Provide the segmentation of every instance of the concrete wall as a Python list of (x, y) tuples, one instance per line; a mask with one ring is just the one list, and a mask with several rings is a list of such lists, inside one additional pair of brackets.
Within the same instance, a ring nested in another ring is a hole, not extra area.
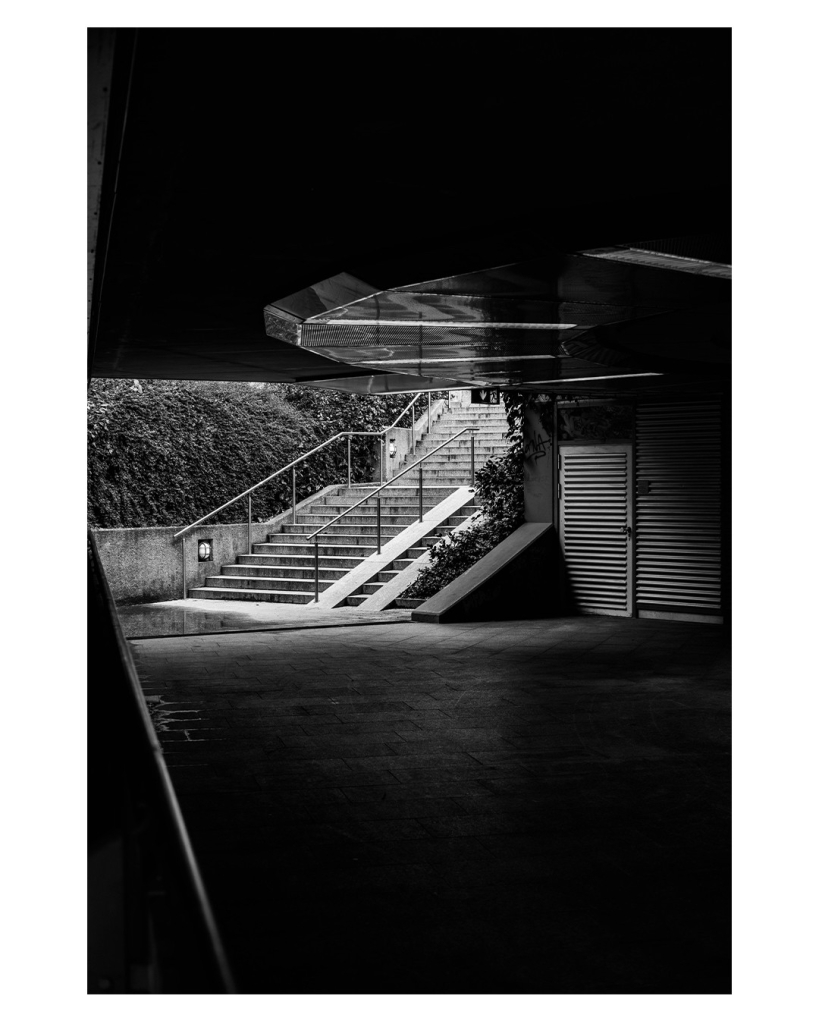
[[(105, 573), (115, 601), (119, 604), (133, 604), (183, 599), (182, 540), (174, 541), (173, 536), (182, 526), (127, 529), (98, 529), (94, 534)], [(190, 531), (184, 538), (186, 545), (186, 572), (188, 588), (203, 585), (206, 577), (220, 574), (222, 565), (234, 563), (238, 555), (247, 553), (247, 522), (227, 525), (204, 524)], [(266, 522), (252, 524), (252, 543), (264, 542), (269, 534), (279, 533), (283, 523), (290, 521), (291, 514), (289, 510)], [(213, 540), (213, 560), (206, 562), (198, 562), (197, 549), (200, 538)], [(297, 504), (297, 512), (319, 497), (337, 491), (338, 485), (332, 485)]]
[[(173, 536), (181, 526), (132, 529), (103, 529), (94, 531), (102, 563), (115, 601), (120, 605), (183, 598), (182, 557), (182, 539), (173, 542)], [(247, 553), (247, 523), (232, 525), (204, 525), (191, 531), (185, 536), (188, 588), (203, 585), (206, 576), (220, 574), (222, 564), (234, 562), (237, 555)], [(200, 539), (213, 539), (213, 561), (198, 562), (197, 547)], [(252, 524), (253, 543), (264, 541), (271, 530), (269, 524)]]
[[(412, 433), (410, 427), (404, 428), (395, 428), (387, 434), (387, 442), (385, 448), (385, 464), (384, 481), (389, 480), (406, 464), (402, 462), (411, 450), (412, 442)], [(389, 441), (395, 439), (396, 454), (393, 458), (389, 458)]]
[(526, 409), (524, 421), (524, 512), (526, 521), (534, 523), (549, 523), (554, 521), (554, 444), (552, 438), (542, 425), (539, 410)]
[[(387, 481), (414, 461), (410, 455), (412, 446), (412, 430), (410, 426), (392, 428), (387, 435), (387, 444), (382, 446), (385, 462), (383, 480)], [(416, 444), (420, 442), (423, 435), (427, 432), (430, 419), (427, 410), (426, 399), (422, 397), (413, 411), (416, 415), (415, 424), (415, 434)], [(431, 421), (433, 426), (445, 411), (446, 403), (441, 398), (432, 404), (431, 413)], [(388, 457), (389, 439), (395, 439), (396, 453), (394, 458)], [(375, 478), (376, 482), (381, 480), (380, 467), (377, 459)], [(409, 416), (401, 422), (409, 424)], [(459, 395), (461, 392), (453, 392), (449, 394)], [(418, 406), (423, 410), (418, 414)]]
[(560, 614), (558, 581), (561, 563), (559, 545), (555, 529), (549, 524), (526, 523), (474, 565), (414, 611), (412, 617), (414, 621), (436, 622), (495, 621), (542, 618)]

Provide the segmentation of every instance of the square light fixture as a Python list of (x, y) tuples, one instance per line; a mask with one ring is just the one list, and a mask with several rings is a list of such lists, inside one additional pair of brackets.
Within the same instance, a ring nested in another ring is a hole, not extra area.
[(205, 562), (213, 560), (213, 539), (200, 539), (198, 543), (198, 562)]

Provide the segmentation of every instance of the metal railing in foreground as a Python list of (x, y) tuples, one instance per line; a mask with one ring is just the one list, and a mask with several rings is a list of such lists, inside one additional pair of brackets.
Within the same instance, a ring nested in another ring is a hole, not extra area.
[(235, 993), (235, 984), (158, 739), (149, 714), (127, 642), (123, 636), (93, 534), (88, 532), (89, 721), (88, 738), (88, 992)]
[(381, 492), (392, 485), (406, 474), (417, 468), (419, 472), (418, 482), (419, 522), (423, 523), (423, 463), (453, 441), (466, 433), (471, 433), (471, 488), (475, 487), (475, 434), (480, 428), (468, 427), (459, 431), (426, 454), (420, 459), (397, 474), (390, 480), (380, 486), (307, 537), (306, 542), (314, 541), (315, 545), (314, 559), (315, 563), (315, 602), (319, 604), (319, 535), (376, 495), (376, 526), (377, 554), (381, 554)]

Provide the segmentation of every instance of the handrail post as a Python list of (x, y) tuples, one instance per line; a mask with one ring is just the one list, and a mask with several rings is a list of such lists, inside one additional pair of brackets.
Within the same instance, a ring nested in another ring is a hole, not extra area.
[[(423, 465), (424, 461), (467, 432), (473, 432), (473, 428), (465, 427), (424, 455), (421, 459), (397, 473), (393, 480), (384, 483), (336, 516), (306, 538), (307, 542), (314, 539), (316, 544), (316, 601), (318, 601), (318, 563), (319, 559), (318, 546), (318, 536), (345, 516), (357, 509), (374, 497), (380, 502), (380, 492), (397, 480), (418, 469), (419, 509), (419, 521), (423, 523)], [(473, 437), (473, 452), (474, 450), (474, 435)]]
[(431, 430), (431, 391), (427, 391), (428, 401), (428, 432), (432, 431)]
[(319, 545), (318, 536), (315, 539), (315, 601), (317, 605), (319, 602)]
[(377, 554), (381, 555), (381, 498), (379, 494), (377, 497)]
[(416, 447), (415, 430), (415, 426), (414, 413), (411, 421), (412, 437), (412, 450), (413, 456), (415, 455)]
[(187, 600), (187, 582), (186, 559), (186, 542), (187, 538), (183, 536), (182, 541), (182, 568), (183, 600)]
[(471, 487), (474, 488), (475, 484), (475, 435), (473, 431), (471, 434)]
[(294, 466), (292, 473), (292, 524), (296, 525), (296, 470)]
[(248, 516), (247, 533), (248, 555), (252, 554), (252, 494), (248, 494)]
[(351, 488), (351, 437), (348, 433), (347, 442), (347, 483), (348, 489)]
[(386, 455), (386, 434), (382, 434), (379, 441), (380, 484), (384, 484), (384, 476), (385, 468), (384, 464)]

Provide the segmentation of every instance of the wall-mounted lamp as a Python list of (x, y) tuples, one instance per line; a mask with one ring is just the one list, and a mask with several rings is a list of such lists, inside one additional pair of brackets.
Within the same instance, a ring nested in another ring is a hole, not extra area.
[(389, 439), (389, 444), (388, 453), (390, 458), (394, 458), (396, 455), (396, 447), (395, 438)]
[(212, 561), (213, 557), (213, 543), (212, 539), (203, 540), (198, 541), (198, 562)]

